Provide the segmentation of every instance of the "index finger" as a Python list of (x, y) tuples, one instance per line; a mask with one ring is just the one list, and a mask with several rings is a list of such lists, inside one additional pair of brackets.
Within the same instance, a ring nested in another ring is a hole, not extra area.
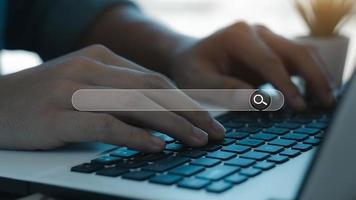
[[(255, 74), (256, 72), (256, 77), (261, 77), (272, 84), (283, 93), (288, 103), (296, 110), (304, 110), (306, 106), (304, 101), (300, 93), (296, 87), (292, 82), (290, 78), (290, 75), (287, 70), (286, 67), (281, 59), (262, 39), (253, 29), (247, 26), (242, 30), (245, 30), (244, 35), (240, 33), (240, 37), (244, 37), (243, 41), (230, 42), (228, 46), (228, 50), (232, 57), (237, 60), (242, 60)], [(238, 50), (243, 46), (244, 53)]]
[(311, 49), (306, 46), (296, 44), (290, 41), (283, 37), (277, 35), (265, 28), (259, 26), (259, 32), (261, 36), (277, 53), (284, 57), (285, 60), (290, 63), (293, 71), (298, 74), (305, 78), (312, 91), (320, 101), (326, 106), (330, 106), (335, 102), (334, 98), (332, 94), (332, 88), (325, 72), (323, 69), (323, 63), (316, 53)]
[(225, 131), (225, 128), (209, 114), (209, 112), (204, 109), (200, 104), (178, 89), (172, 89), (168, 91), (160, 92), (160, 90), (152, 91), (148, 91), (144, 92), (146, 96), (157, 102), (161, 105), (166, 108), (188, 108), (192, 111), (175, 111), (175, 113), (187, 119), (193, 124), (208, 133), (210, 139), (219, 140), (223, 139)]

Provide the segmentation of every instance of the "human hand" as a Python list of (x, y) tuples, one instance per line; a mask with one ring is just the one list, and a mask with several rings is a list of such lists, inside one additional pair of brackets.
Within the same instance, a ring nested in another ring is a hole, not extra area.
[[(163, 150), (165, 142), (151, 135), (150, 130), (164, 132), (190, 146), (198, 146), (206, 144), (208, 139), (222, 139), (224, 134), (224, 128), (205, 111), (193, 112), (122, 112), (103, 113), (81, 112), (74, 110), (71, 101), (73, 93), (79, 89), (92, 89), (109, 88), (132, 89), (174, 89), (175, 87), (167, 78), (137, 65), (113, 53), (105, 47), (98, 45), (94, 45), (46, 63), (34, 68), (2, 77), (0, 81), (0, 132), (0, 148), (7, 149), (29, 150), (42, 149), (52, 149), (70, 143), (98, 141), (127, 147), (148, 152), (157, 152)], [(180, 101), (196, 104), (187, 96), (182, 94), (175, 97)], [(171, 102), (153, 101), (163, 107)]]
[(295, 43), (273, 33), (266, 28), (261, 26), (251, 26), (242, 22), (240, 22), (219, 31), (203, 40), (190, 42), (178, 51), (173, 60), (170, 75), (176, 82), (179, 88), (244, 89), (255, 88), (265, 83), (270, 83), (283, 93), (290, 106), (296, 110), (300, 111), (305, 109), (306, 104), (295, 85), (290, 81), (290, 76), (294, 75), (298, 75), (306, 80), (308, 93), (314, 94), (312, 96), (325, 106), (331, 106), (334, 102), (330, 86), (322, 67), (322, 61), (318, 56), (311, 48)]

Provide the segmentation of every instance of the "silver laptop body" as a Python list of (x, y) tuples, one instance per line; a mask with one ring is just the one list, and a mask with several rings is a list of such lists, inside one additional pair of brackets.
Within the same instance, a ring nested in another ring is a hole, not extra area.
[(93, 174), (86, 174), (74, 173), (70, 171), (71, 167), (96, 158), (101, 154), (110, 151), (114, 146), (96, 143), (78, 145), (53, 151), (39, 152), (0, 151), (0, 190), (22, 193), (42, 192), (65, 196), (71, 196), (75, 199), (109, 199), (122, 198), (145, 199), (212, 200), (218, 199), (222, 200), (241, 199), (248, 200), (275, 199), (304, 199), (309, 200), (322, 199), (326, 200), (331, 199), (356, 199), (356, 149), (356, 81), (352, 81), (348, 91), (340, 105), (327, 135), (319, 150), (311, 150), (254, 178), (223, 193), (219, 194), (208, 193), (203, 190), (196, 191), (179, 188), (175, 186), (164, 186), (152, 184), (146, 181), (139, 182), (117, 178), (104, 177)]

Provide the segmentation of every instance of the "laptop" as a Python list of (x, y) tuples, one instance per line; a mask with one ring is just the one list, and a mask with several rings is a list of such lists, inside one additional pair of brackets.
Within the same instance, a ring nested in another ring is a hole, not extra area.
[(356, 182), (356, 136), (355, 132), (356, 94), (356, 81), (352, 81), (335, 111), (313, 111), (297, 114), (289, 111), (275, 112), (230, 112), (216, 118), (228, 129), (224, 141), (218, 144), (209, 144), (205, 147), (190, 149), (166, 135), (160, 133), (156, 134), (168, 143), (164, 152), (156, 154), (147, 154), (121, 147), (97, 143), (75, 145), (51, 151), (28, 152), (16, 151), (0, 151), (0, 190), (20, 194), (39, 192), (74, 199), (179, 199), (206, 200), (219, 199), (223, 200), (240, 199), (258, 200), (265, 199), (279, 199), (283, 200), (296, 199), (356, 199), (354, 187)]

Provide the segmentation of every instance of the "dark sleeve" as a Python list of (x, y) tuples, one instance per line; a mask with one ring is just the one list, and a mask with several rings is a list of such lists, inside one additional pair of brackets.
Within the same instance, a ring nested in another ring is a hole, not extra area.
[(5, 48), (10, 49), (22, 49), (37, 52), (44, 60), (59, 56), (73, 50), (77, 42), (79, 41), (82, 34), (94, 21), (97, 16), (106, 9), (117, 4), (126, 4), (130, 6), (134, 6), (134, 4), (127, 0), (10, 0), (8, 5), (5, 41)]

